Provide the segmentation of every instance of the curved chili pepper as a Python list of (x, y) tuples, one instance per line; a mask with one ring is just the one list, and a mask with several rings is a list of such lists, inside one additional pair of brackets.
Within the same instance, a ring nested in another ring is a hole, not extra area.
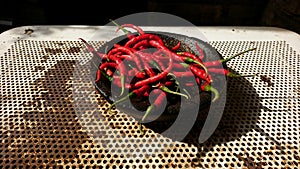
[(82, 38), (79, 38), (85, 45), (87, 47), (88, 51), (96, 55), (97, 55), (102, 59), (106, 59), (107, 57), (107, 55), (105, 54), (101, 54), (103, 53), (98, 52), (94, 49), (95, 48), (91, 46), (87, 41)]
[(189, 52), (177, 52), (177, 54), (185, 56), (190, 58), (200, 63), (202, 63), (202, 60), (197, 56)]
[(179, 49), (181, 45), (180, 40), (174, 47), (173, 46), (171, 50), (173, 51), (177, 51)]
[(146, 48), (148, 45), (148, 40), (145, 39), (145, 40), (140, 41), (133, 46), (132, 48), (137, 50), (141, 48), (142, 47)]
[(198, 44), (199, 43), (195, 43), (196, 48), (199, 53), (199, 59), (203, 60), (205, 56), (203, 51)]
[(163, 100), (166, 96), (166, 93), (162, 91), (158, 94), (158, 95), (153, 104), (150, 105), (147, 109), (144, 115), (145, 116), (143, 116), (141, 121), (144, 121), (145, 119), (154, 108), (157, 108), (162, 106)]
[(118, 30), (117, 28), (116, 33), (120, 28), (120, 27), (125, 28), (123, 27), (128, 27), (133, 29), (137, 31), (140, 35), (145, 33), (144, 32), (140, 27), (139, 27), (133, 24), (122, 24), (119, 28), (118, 26)]
[(110, 56), (111, 56), (117, 53), (118, 52), (125, 53), (126, 54), (130, 54), (128, 55), (132, 54), (132, 51), (128, 48), (123, 46), (117, 45), (118, 46), (114, 46), (114, 48), (109, 51), (107, 55)]
[[(150, 107), (149, 105), (146, 111), (141, 120), (142, 121), (144, 121), (149, 114), (153, 111), (153, 109), (161, 107), (164, 99), (166, 96), (166, 94), (165, 93), (161, 91), (161, 93), (159, 93), (156, 99), (152, 105), (151, 103)], [(140, 122), (139, 128), (141, 135), (144, 135), (144, 131), (142, 130), (142, 126)]]
[(96, 84), (101, 78), (101, 73), (100, 69), (98, 69), (96, 74), (97, 74), (95, 82)]
[[(115, 68), (116, 66), (116, 64), (114, 63), (108, 62), (104, 62), (106, 63), (101, 64), (97, 71), (97, 76), (95, 82), (96, 84), (101, 78), (101, 73), (102, 75), (101, 71), (103, 71), (103, 69), (107, 67), (111, 67)], [(107, 76), (111, 76), (110, 75), (106, 73)]]
[(100, 70), (104, 70), (105, 68), (110, 67), (116, 68), (117, 66), (117, 64), (113, 62), (105, 62), (101, 64), (99, 68)]
[(114, 55), (117, 57), (123, 60), (125, 60), (125, 59), (129, 61), (133, 61), (132, 56), (127, 54), (123, 54), (119, 55)]
[(204, 70), (202, 69), (200, 69), (193, 65), (190, 65), (189, 67), (191, 71), (192, 71), (194, 75), (198, 77), (202, 80), (204, 80), (208, 82), (211, 82), (211, 80)]
[(129, 47), (133, 45), (142, 40), (146, 40), (144, 39), (150, 40), (154, 40), (161, 44), (162, 45), (164, 44), (162, 40), (158, 35), (150, 34), (142, 34), (142, 35), (135, 37), (126, 42), (125, 47)]

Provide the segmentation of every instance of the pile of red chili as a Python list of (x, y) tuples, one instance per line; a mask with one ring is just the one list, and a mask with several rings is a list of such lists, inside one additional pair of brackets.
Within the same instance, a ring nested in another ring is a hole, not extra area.
[[(122, 25), (117, 25), (118, 27), (117, 31), (121, 29), (127, 34), (127, 41), (123, 44), (114, 44), (113, 48), (105, 53), (101, 53), (96, 50), (84, 40), (80, 38), (84, 43), (89, 51), (97, 55), (101, 58), (101, 63), (97, 70), (95, 82), (97, 82), (104, 78), (108, 79), (114, 86), (119, 88), (121, 99), (111, 105), (112, 106), (122, 101), (131, 97), (140, 98), (145, 98), (149, 97), (150, 92), (153, 91), (156, 99), (148, 108), (142, 120), (154, 109), (161, 106), (163, 98), (168, 95), (174, 95), (183, 96), (188, 99), (190, 93), (184, 93), (184, 89), (179, 92), (176, 77), (191, 77), (196, 83), (187, 80), (181, 86), (186, 87), (197, 84), (201, 91), (212, 92), (214, 97), (211, 101), (215, 101), (219, 96), (218, 91), (211, 86), (212, 78), (211, 74), (222, 74), (228, 76), (239, 76), (232, 73), (228, 70), (219, 66), (233, 58), (244, 53), (255, 49), (251, 49), (237, 54), (226, 59), (221, 59), (213, 61), (202, 61), (206, 56), (201, 48), (195, 43), (199, 55), (193, 54), (192, 52), (182, 51), (178, 51), (181, 45), (180, 40), (175, 46), (169, 47), (165, 44), (161, 37), (152, 33), (146, 33), (139, 27), (133, 24), (124, 24)], [(134, 29), (137, 33), (132, 33), (124, 28)], [(130, 90), (129, 94), (124, 96), (124, 90)]]

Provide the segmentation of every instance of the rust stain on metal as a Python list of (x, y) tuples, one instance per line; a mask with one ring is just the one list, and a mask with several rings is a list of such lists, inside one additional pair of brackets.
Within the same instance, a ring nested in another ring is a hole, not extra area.
[(267, 83), (267, 86), (270, 87), (274, 86), (274, 84), (271, 80), (273, 79), (271, 78), (275, 78), (275, 76), (269, 77), (265, 75), (260, 75), (260, 79), (264, 82)]
[(64, 51), (62, 49), (58, 48), (45, 48), (45, 51), (48, 53), (50, 53), (54, 55), (58, 53), (62, 53)]

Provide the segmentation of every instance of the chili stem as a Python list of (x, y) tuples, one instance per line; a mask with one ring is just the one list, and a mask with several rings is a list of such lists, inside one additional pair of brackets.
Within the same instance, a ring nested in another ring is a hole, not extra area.
[(153, 105), (150, 105), (147, 109), (143, 117), (142, 116), (142, 121), (144, 121), (146, 117), (147, 117), (154, 107)]
[(140, 122), (139, 126), (139, 130), (142, 136), (143, 134), (144, 136), (144, 132), (142, 128), (142, 124)]
[(120, 96), (123, 95), (125, 87), (125, 76), (123, 75), (121, 75), (121, 91)]
[(210, 85), (206, 85), (204, 88), (204, 91), (208, 91), (213, 93), (214, 94), (214, 98), (213, 98), (212, 102), (214, 102), (219, 98), (219, 94), (218, 90), (214, 88)]
[(188, 93), (187, 89), (183, 88), (183, 90), (188, 96), (189, 97), (191, 98), (191, 96), (189, 92)]
[(187, 99), (189, 99), (188, 95), (178, 92), (176, 92), (171, 90), (167, 87), (163, 85), (161, 85), (160, 88), (161, 90), (168, 93), (182, 96), (186, 98)]
[(115, 102), (111, 104), (109, 108), (109, 112), (111, 113), (111, 111), (112, 107), (121, 102), (125, 101), (125, 100), (135, 94), (133, 93), (135, 92), (130, 92), (129, 94)]
[(238, 53), (225, 59), (221, 59), (221, 61), (220, 59), (221, 63), (225, 63), (230, 60), (236, 57), (241, 55), (250, 51), (256, 50), (256, 48), (251, 48), (253, 49), (249, 49)]

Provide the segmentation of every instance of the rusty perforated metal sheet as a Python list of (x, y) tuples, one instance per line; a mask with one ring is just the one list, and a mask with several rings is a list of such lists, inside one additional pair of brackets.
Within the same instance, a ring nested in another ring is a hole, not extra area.
[[(107, 168), (240, 168), (299, 168), (300, 162), (300, 130), (299, 97), (300, 93), (299, 74), (299, 66), (300, 56), (284, 41), (214, 41), (210, 43), (225, 57), (253, 47), (257, 47), (256, 51), (230, 61), (227, 66), (239, 73), (246, 74), (258, 74), (258, 76), (232, 79), (228, 81), (227, 101), (223, 117), (213, 136), (206, 142), (198, 145), (197, 138), (197, 123), (184, 141), (176, 142), (159, 134), (155, 129), (165, 125), (161, 124), (153, 128), (144, 127), (147, 132), (143, 137), (139, 135), (138, 123), (131, 117), (117, 110), (117, 115), (112, 116), (106, 111), (109, 105), (96, 91), (89, 81), (89, 69), (87, 62), (91, 56), (85, 49), (79, 41), (47, 41), (19, 40), (1, 57), (0, 134), (1, 138), (0, 151), (0, 168), (31, 167), (52, 167), (57, 166), (66, 167), (100, 166)], [(91, 42), (95, 47), (99, 47), (104, 42)]]

